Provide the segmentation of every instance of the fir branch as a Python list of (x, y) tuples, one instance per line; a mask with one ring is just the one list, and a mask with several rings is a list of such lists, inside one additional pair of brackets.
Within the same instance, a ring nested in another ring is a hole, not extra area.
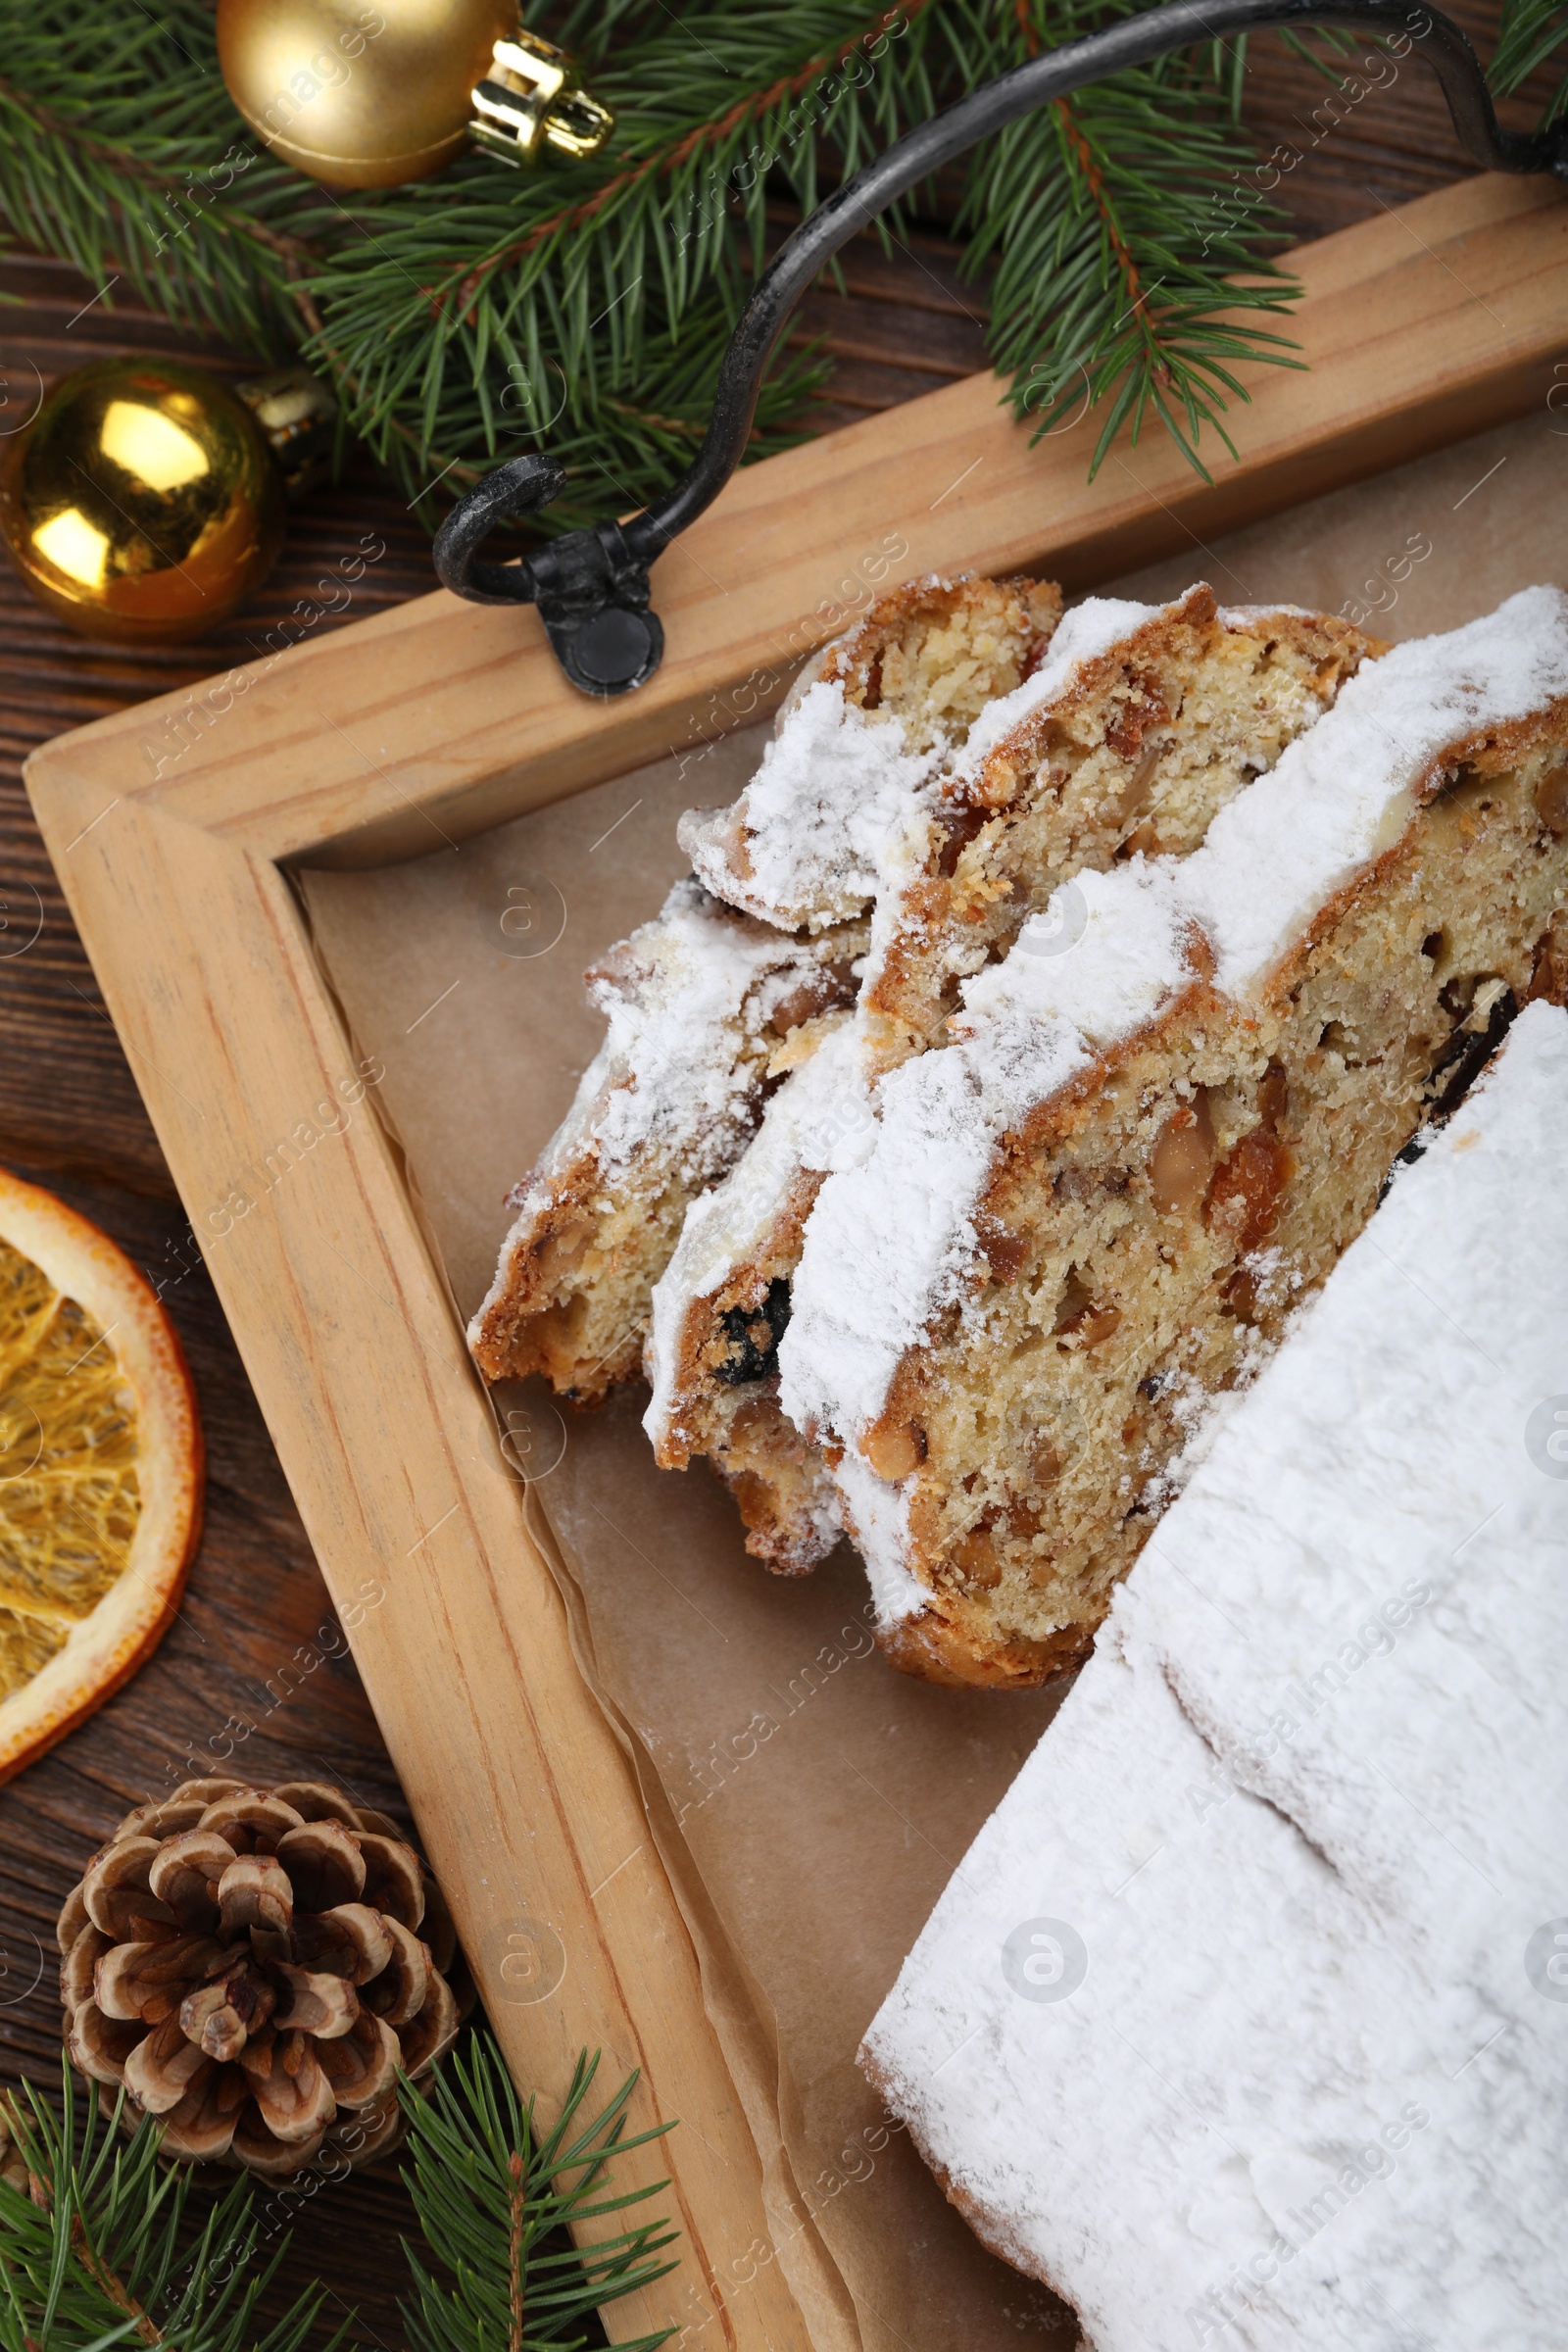
[(1151, 410), (1205, 479), (1198, 439), (1207, 424), (1235, 454), (1222, 420), (1228, 399), (1250, 398), (1235, 368), (1243, 363), (1295, 366), (1287, 339), (1262, 326), (1255, 316), (1284, 314), (1298, 289), (1262, 256), (1286, 236), (1283, 213), (1252, 194), (1224, 206), (1218, 191), (1240, 185), (1251, 152), (1238, 130), (1212, 58), (1174, 57), (1088, 87), (1053, 108), (1050, 148), (1029, 122), (1012, 124), (979, 152), (959, 223), (970, 230), (969, 269), (995, 255), (992, 342), (1000, 364), (1012, 372), (1009, 398), (1017, 414), (1036, 417), (1036, 436), (1075, 427), (1093, 408), (1099, 429), (1087, 466), (1093, 475), (1124, 422), (1135, 442)]
[[(798, 101), (838, 71), (863, 46), (869, 57), (933, 5), (935, 0), (901, 0), (841, 36), (831, 48), (732, 104), (726, 112), (665, 140), (638, 163), (621, 170), (586, 200), (546, 217), (520, 238), (501, 246), (464, 279), (460, 292), (466, 304), (482, 279), (595, 221), (654, 177), (672, 178), (702, 158), (723, 158), (745, 130), (775, 116), (792, 101)], [(762, 175), (754, 172), (751, 184), (759, 186)]]
[[(1568, 42), (1568, 0), (1503, 0), (1496, 49), (1488, 73), (1493, 87), (1499, 95), (1511, 95)], [(1558, 121), (1568, 107), (1568, 73), (1563, 74), (1545, 106), (1540, 122), (1543, 128)]]
[[(155, 309), (275, 357), (300, 340), (301, 323), (283, 289), (309, 249), (309, 216), (319, 209), (318, 194), (282, 167), (254, 157), (218, 75), (211, 18), (191, 0), (172, 0), (162, 24), (142, 12), (70, 11), (58, 1), (32, 10), (8, 10), (0, 98), (0, 210), (19, 235), (70, 260), (97, 286), (122, 277)], [(231, 200), (216, 220), (215, 198), (228, 194), (242, 172), (249, 174), (244, 207)]]
[[(676, 2262), (659, 2259), (677, 2233), (661, 2220), (632, 2215), (669, 2183), (615, 2192), (610, 2179), (616, 2158), (662, 2135), (668, 2124), (628, 2135), (625, 2115), (638, 2079), (633, 2074), (599, 2113), (587, 2112), (599, 2058), (580, 2057), (558, 2122), (537, 2132), (533, 2104), (519, 2102), (492, 2035), (474, 2031), (422, 2088), (399, 2077), (413, 2167), (403, 2172), (434, 2270), (405, 2244), (416, 2297), (402, 2312), (413, 2352), (580, 2352), (589, 2315), (669, 2274)], [(196, 2228), (191, 2215), (193, 2168), (161, 2161), (159, 2124), (145, 2117), (122, 2138), (123, 2093), (107, 2115), (67, 2066), (58, 2115), (31, 2086), (0, 2106), (0, 2352), (103, 2352), (134, 2341), (154, 2352), (302, 2352), (318, 2327), (325, 2289), (309, 2284), (271, 2327), (258, 2326), (258, 2306), (287, 2258), (286, 2235), (266, 2265), (257, 2265), (258, 2191), (242, 2172)], [(672, 2329), (639, 2337), (625, 2352), (655, 2352)], [(318, 2350), (335, 2352), (346, 2329), (338, 2328)]]
[[(596, 2225), (659, 2194), (667, 2181), (616, 2194), (607, 2193), (608, 2172), (613, 2157), (661, 2136), (668, 2125), (626, 2137), (625, 2114), (637, 2078), (632, 2075), (599, 2115), (581, 2120), (599, 2058), (580, 2058), (557, 2124), (536, 2135), (533, 2103), (520, 2103), (492, 2040), (473, 2035), (466, 2053), (449, 2060), (428, 2102), (407, 2082), (399, 2086), (409, 2123), (413, 2168), (405, 2173), (424, 2240), (453, 2283), (443, 2284), (406, 2246), (418, 2299), (403, 2315), (413, 2352), (571, 2352), (586, 2339), (571, 2331), (592, 2311), (654, 2282), (676, 2266), (657, 2258), (676, 2233), (659, 2221), (636, 2221), (616, 2234), (571, 2245), (565, 2227)], [(638, 2338), (625, 2352), (654, 2352), (673, 2329)]]
[[(239, 2177), (197, 2230), (186, 2222), (192, 2180), (188, 2169), (159, 2164), (159, 2127), (144, 2119), (126, 2143), (120, 2136), (121, 2106), (102, 2116), (93, 2085), (84, 2094), (66, 2065), (62, 2107), (58, 2117), (30, 2085), (9, 2103), (8, 2125), (28, 2170), (27, 2193), (0, 2179), (0, 2344), (6, 2352), (100, 2352), (132, 2338), (158, 2352), (298, 2352), (318, 2323), (323, 2290), (308, 2287), (272, 2327), (257, 2328), (256, 2307), (285, 2258), (286, 2238), (265, 2266), (254, 2268), (257, 2230), (248, 2181)], [(342, 2337), (338, 2328), (322, 2349), (331, 2352)]]
[[(522, 174), (475, 153), (433, 181), (345, 202), (288, 170), (253, 141), (223, 92), (207, 0), (162, 0), (158, 14), (99, 0), (11, 0), (0, 88), (0, 218), (22, 237), (73, 261), (112, 305), (121, 281), (167, 315), (272, 358), (293, 347), (333, 377), (356, 431), (433, 522), (427, 485), (457, 491), (519, 449), (546, 446), (568, 464), (570, 494), (539, 519), (552, 530), (639, 505), (662, 486), (702, 433), (722, 347), (763, 256), (767, 199), (786, 196), (803, 211), (909, 125), (1034, 53), (1138, 11), (1137, 0), (714, 0), (677, 15), (656, 0), (571, 0), (551, 22), (618, 117), (614, 140), (591, 163)], [(1055, 431), (1081, 402), (1099, 408), (1085, 463), (1102, 462), (1118, 427), (1157, 417), (1200, 466), (1198, 440), (1245, 391), (1241, 368), (1295, 362), (1270, 323), (1296, 293), (1266, 258), (1283, 234), (1282, 215), (1241, 190), (1253, 156), (1238, 118), (1242, 46), (1215, 43), (1099, 84), (990, 140), (966, 165), (959, 226), (973, 270), (994, 270), (992, 349), (1016, 408)], [(816, 356), (786, 349), (765, 384), (751, 455), (786, 446), (825, 370)], [(1496, 72), (1526, 74), (1555, 38), (1565, 0), (1511, 0)]]

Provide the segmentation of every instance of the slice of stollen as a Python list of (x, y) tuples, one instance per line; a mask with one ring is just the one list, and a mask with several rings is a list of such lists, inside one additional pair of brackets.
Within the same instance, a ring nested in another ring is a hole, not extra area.
[[(998, 956), (1066, 877), (1115, 861), (1132, 827), (1160, 828), (1179, 849), (1194, 847), (1217, 810), (1316, 718), (1376, 645), (1340, 620), (1293, 610), (1221, 612), (1202, 583), (1162, 609), (1093, 599), (1066, 615), (1036, 674), (980, 713), (953, 763), (953, 791), (989, 795), (974, 826), (960, 798), (910, 803), (885, 838), (880, 858), (888, 886), (873, 914), (871, 966), (850, 1029), (778, 1094), (754, 1144), (721, 1188), (694, 1207), (656, 1294), (648, 1364), (654, 1395), (645, 1425), (664, 1467), (685, 1467), (694, 1453), (709, 1454), (736, 1494), (752, 1551), (786, 1574), (809, 1569), (843, 1532), (831, 1481), (777, 1403), (777, 1352), (805, 1225), (825, 1174), (869, 1148), (880, 1072), (943, 1040), (959, 976)], [(932, 843), (962, 843), (953, 874)], [(890, 1028), (887, 1002), (905, 1008)]]
[(879, 1073), (942, 1038), (963, 980), (999, 958), (1062, 881), (1131, 855), (1185, 855), (1200, 843), (1214, 814), (1327, 709), (1363, 660), (1386, 649), (1341, 618), (1292, 608), (1218, 608), (1212, 590), (1200, 581), (1174, 603), (1155, 608), (1093, 598), (1069, 612), (1033, 676), (983, 712), (937, 788), (914, 804), (883, 850), (869, 961), (861, 996), (870, 1068)]
[(874, 1118), (860, 1064), (861, 1042), (852, 1013), (847, 1014), (770, 1101), (758, 1133), (732, 1173), (690, 1207), (669, 1265), (655, 1289), (645, 1366), (653, 1394), (644, 1423), (662, 1467), (684, 1469), (695, 1455), (708, 1455), (730, 1486), (747, 1531), (747, 1547), (779, 1574), (806, 1574), (844, 1535), (838, 1492), (815, 1446), (808, 1444), (779, 1408), (777, 1348), (789, 1317), (791, 1278), (799, 1258), (805, 1223), (836, 1150), (859, 1150)]
[(803, 939), (738, 913), (688, 880), (674, 886), (661, 915), (618, 945), (585, 976), (591, 1000), (608, 1018), (607, 1039), (579, 1084), (572, 1107), (539, 1163), (509, 1199), (517, 1213), (503, 1245), (495, 1282), (469, 1327), (469, 1346), (488, 1379), (543, 1373), (558, 1391), (588, 1401), (639, 1368), (653, 1284), (668, 1260), (689, 1204), (736, 1159), (756, 1128), (767, 1088), (814, 1040), (818, 1022), (854, 998), (854, 965), (867, 940), (864, 924), (838, 925)]
[(862, 914), (877, 887), (883, 839), (921, 799), (982, 710), (1019, 686), (1044, 658), (1061, 613), (1061, 592), (1050, 582), (924, 575), (876, 602), (858, 624), (809, 662), (785, 701), (759, 773), (731, 808), (688, 811), (678, 836), (699, 879), (718, 897), (780, 927), (816, 929)]
[(987, 2244), (1074, 2302), (1094, 2352), (1269, 2352), (1556, 2351), (1566, 2299), (1563, 1886), (1568, 1878), (1568, 1763), (1557, 1729), (1568, 1665), (1568, 1458), (1563, 1339), (1568, 1311), (1568, 1017), (1541, 1003), (1526, 1008), (1492, 1066), (1347, 1253), (1220, 1431), (1123, 1589), (1088, 1666), (1007, 1795), (964, 1857), (867, 2034), (861, 2061)]
[(1242, 1378), (1293, 1299), (1318, 1283), (1368, 1218), (1393, 1161), (1531, 996), (1561, 997), (1568, 970), (1568, 598), (1542, 587), (1450, 635), (1405, 645), (1362, 666), (1327, 715), (1214, 819), (1205, 844), (1185, 860), (1135, 861), (1064, 886), (1072, 920), (1028, 925), (1006, 960), (968, 983), (956, 1042), (890, 1073), (864, 1164), (829, 1176), (809, 1216), (779, 1358), (783, 1410), (826, 1451), (878, 1592), (886, 1645), (900, 1664), (935, 1679), (1001, 1686), (1038, 1683), (1079, 1657), (1170, 1495), (1169, 1469), (1206, 1398)]

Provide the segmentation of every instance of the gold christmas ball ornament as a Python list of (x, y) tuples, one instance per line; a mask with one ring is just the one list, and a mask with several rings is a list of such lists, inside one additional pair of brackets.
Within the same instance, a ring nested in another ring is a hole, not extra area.
[(101, 361), (65, 376), (47, 395), (34, 420), (10, 445), (0, 476), (0, 531), (23, 577), (35, 596), (84, 634), (113, 641), (170, 644), (199, 636), (229, 616), (268, 574), (282, 545), (284, 506), (282, 474), (253, 411), (206, 371), (160, 357)]
[(577, 86), (570, 57), (520, 26), (515, 0), (218, 0), (217, 34), (220, 69), (231, 99), (256, 135), (279, 158), (327, 185), (366, 189), (391, 187), (429, 176), (451, 162), (468, 140), (518, 165), (534, 162), (546, 145), (573, 158), (595, 153), (613, 127), (611, 113)]

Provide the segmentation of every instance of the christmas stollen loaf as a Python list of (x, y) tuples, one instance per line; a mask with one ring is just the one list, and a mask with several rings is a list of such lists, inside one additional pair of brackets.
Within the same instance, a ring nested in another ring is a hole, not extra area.
[(1363, 659), (1383, 649), (1341, 620), (1289, 608), (1221, 612), (1202, 583), (1164, 608), (1093, 598), (1067, 614), (1030, 677), (981, 710), (947, 770), (880, 815), (883, 837), (869, 867), (880, 878), (866, 974), (852, 1022), (773, 1098), (760, 1133), (728, 1178), (690, 1209), (674, 1256), (656, 1289), (647, 1365), (654, 1396), (645, 1424), (662, 1466), (684, 1468), (695, 1453), (709, 1454), (736, 1494), (751, 1549), (782, 1573), (809, 1569), (843, 1532), (833, 1482), (777, 1403), (777, 1351), (807, 1218), (827, 1171), (863, 1152), (874, 1122), (876, 1081), (885, 1070), (943, 1041), (961, 978), (1003, 955), (1026, 922), (1078, 871), (1106, 868), (1135, 843), (1180, 854), (1198, 845), (1214, 813), (1322, 713)]
[(1091, 1661), (1003, 1803), (964, 1857), (867, 2034), (861, 2061), (986, 2243), (1075, 2304), (1092, 2352), (1557, 2352), (1568, 2290), (1561, 1951), (1568, 1769), (1557, 1727), (1568, 1667), (1568, 1487), (1561, 1445), (1568, 1269), (1568, 1016), (1536, 1003), (1449, 1122), (1435, 1133), (1243, 1396), (1119, 1594)]
[[(853, 808), (861, 833), (873, 841), (991, 700), (1015, 688), (1049, 642), (1061, 609), (1059, 591), (1046, 583), (926, 578), (878, 601), (857, 626), (811, 661), (781, 713), (758, 783), (759, 833), (721, 811), (709, 825), (694, 811), (696, 879), (675, 886), (660, 917), (614, 947), (585, 978), (591, 1000), (610, 1024), (604, 1048), (584, 1075), (571, 1108), (535, 1169), (509, 1196), (514, 1214), (491, 1289), (469, 1326), (469, 1347), (488, 1380), (541, 1373), (573, 1399), (591, 1401), (639, 1368), (652, 1288), (668, 1261), (689, 1203), (727, 1169), (752, 1136), (769, 1090), (815, 1046), (820, 1020), (855, 995), (854, 965), (867, 945), (858, 866), (845, 868), (840, 842)], [(749, 838), (757, 847), (761, 874), (737, 885)], [(730, 886), (720, 899), (701, 886), (720, 869)]]
[(1078, 876), (1073, 925), (1032, 918), (1006, 958), (966, 983), (956, 1042), (889, 1073), (867, 1153), (826, 1178), (808, 1219), (779, 1354), (781, 1405), (803, 1436), (821, 1445), (870, 1574), (889, 1654), (932, 1679), (1004, 1687), (1038, 1683), (1080, 1657), (1171, 1493), (1170, 1468), (1206, 1399), (1244, 1375), (1293, 1300), (1319, 1282), (1370, 1215), (1391, 1165), (1429, 1112), (1452, 1099), (1519, 1004), (1568, 988), (1568, 599), (1538, 587), (1462, 630), (1404, 645), (1361, 666), (1329, 712), (1219, 813), (1195, 854)]

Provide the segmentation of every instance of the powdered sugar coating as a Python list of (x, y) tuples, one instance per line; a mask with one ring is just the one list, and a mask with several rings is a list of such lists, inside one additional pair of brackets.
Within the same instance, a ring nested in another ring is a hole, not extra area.
[(1186, 2345), (1334, 2352), (1556, 2352), (1568, 2280), (1564, 2231), (1568, 2010), (1549, 1971), (1568, 1870), (1568, 1761), (1556, 1730), (1568, 1661), (1568, 1490), (1537, 1427), (1563, 1386), (1568, 1303), (1568, 1015), (1541, 1004), (1524, 1011), (1498, 1060), (1306, 1306), (1141, 1557), (1075, 1690), (948, 1888), (866, 2038), (877, 2080), (998, 2245), (1075, 2302), (1095, 2352), (1172, 2352)]
[(845, 1525), (865, 1566), (878, 1625), (885, 1629), (918, 1612), (926, 1595), (905, 1564), (907, 1542), (908, 1495), (879, 1480), (859, 1458), (846, 1454), (833, 1476), (843, 1506)]
[(956, 1038), (981, 1049), (994, 1026), (1057, 1019), (1071, 1022), (1089, 1043), (1102, 1047), (1134, 1032), (1192, 975), (1188, 947), (1194, 918), (1182, 881), (1184, 860), (1136, 858), (1104, 873), (1086, 870), (1057, 889), (1046, 909), (1028, 918), (1005, 961), (986, 969), (963, 985), (964, 1010), (952, 1023)]
[(1062, 886), (1046, 918), (1034, 917), (1004, 960), (966, 984), (957, 1041), (901, 1069), (883, 1090), (883, 1129), (865, 1168), (825, 1186), (808, 1224), (790, 1329), (780, 1351), (784, 1406), (800, 1426), (853, 1442), (878, 1417), (899, 1359), (962, 1289), (981, 1252), (971, 1214), (994, 1149), (1008, 1127), (1084, 1066), (1095, 1050), (1134, 1032), (1184, 981), (1174, 945), (1189, 924), (1204, 931), (1216, 956), (1218, 985), (1243, 1000), (1266, 978), (1312, 912), (1404, 829), (1413, 791), (1446, 749), (1483, 729), (1522, 718), (1568, 692), (1568, 595), (1541, 586), (1511, 597), (1494, 613), (1448, 634), (1412, 642), (1361, 666), (1331, 710), (1286, 749), (1277, 765), (1216, 813), (1203, 844), (1186, 859), (1129, 863)]
[(768, 982), (780, 998), (821, 956), (765, 925), (739, 917), (688, 879), (673, 886), (658, 918), (638, 929), (588, 981), (589, 999), (607, 1018), (607, 1034), (538, 1172), (545, 1177), (571, 1161), (590, 1135), (606, 1185), (622, 1180), (636, 1153), (655, 1144), (677, 1164), (707, 1165), (712, 1156), (704, 1140), (749, 1118), (755, 1079), (741, 1058), (744, 1038), (762, 1029), (771, 1008)]
[(731, 1173), (694, 1203), (686, 1216), (674, 1255), (653, 1293), (653, 1316), (644, 1361), (654, 1393), (643, 1425), (657, 1449), (669, 1435), (678, 1392), (680, 1340), (686, 1318), (695, 1301), (710, 1296), (747, 1262), (785, 1206), (801, 1171), (823, 1168), (853, 1138), (869, 1138), (873, 1119), (858, 1075), (855, 1042), (848, 1022), (840, 1022), (803, 1065), (790, 1073), (767, 1106), (760, 1127)]
[(792, 1317), (779, 1348), (782, 1409), (806, 1434), (860, 1432), (878, 1412), (901, 1356), (935, 1313), (960, 1294), (968, 1265), (979, 1250), (970, 1214), (998, 1135), (1026, 1108), (1042, 1081), (1060, 1084), (1089, 1054), (1068, 1023), (1012, 1030), (983, 1061), (949, 1050), (904, 1064), (881, 1083), (882, 1121), (866, 1163), (829, 1178), (813, 1207), (792, 1292)]
[(1073, 684), (1078, 670), (1111, 651), (1123, 639), (1169, 609), (1130, 601), (1091, 597), (1065, 613), (1038, 669), (1009, 693), (991, 702), (973, 722), (954, 768), (959, 778), (976, 775), (986, 757), (1027, 718)]
[(1347, 681), (1333, 709), (1286, 750), (1276, 766), (1219, 812), (1183, 874), (1187, 895), (1218, 949), (1217, 982), (1227, 992), (1244, 996), (1273, 966), (1312, 912), (1396, 835), (1405, 797), (1449, 745), (1541, 709), (1568, 692), (1568, 598), (1558, 588), (1540, 586), (1517, 593), (1492, 613), (1449, 633), (1400, 644)]
[[(841, 681), (815, 678), (784, 710), (758, 770), (733, 812), (692, 811), (680, 821), (679, 838), (699, 879), (723, 898), (775, 924), (815, 929), (858, 914), (876, 889), (880, 844), (937, 770), (940, 754), (912, 752), (896, 713), (867, 713), (847, 699)], [(729, 844), (737, 826), (743, 827), (750, 874), (738, 876)]]
[[(1507, 1746), (1521, 1715), (1536, 1714), (1541, 1738), (1560, 1702), (1562, 1647), (1568, 1637), (1568, 1409), (1540, 1411), (1568, 1379), (1568, 1013), (1541, 1002), (1524, 1009), (1493, 1066), (1413, 1168), (1400, 1167), (1382, 1210), (1317, 1299), (1298, 1311), (1289, 1342), (1215, 1435), (1205, 1462), (1163, 1522), (1130, 1594), (1127, 1624), (1159, 1654), (1186, 1712), (1231, 1775), (1289, 1813), (1360, 1892), (1429, 1925), (1438, 1905), (1465, 1910), (1479, 1940), (1495, 1919), (1495, 1881), (1545, 1885), (1561, 1860), (1564, 1809), (1527, 1781), (1506, 1812), (1496, 1801), (1521, 1760)], [(1431, 1587), (1418, 1610), (1446, 1708), (1468, 1728), (1434, 1744), (1430, 1717), (1410, 1714), (1400, 1676), (1380, 1671), (1396, 1640), (1377, 1608), (1414, 1576)], [(1431, 1844), (1408, 1837), (1403, 1806), (1381, 1800), (1388, 1780), (1418, 1798), (1459, 1852), (1485, 1859), (1486, 1870), (1434, 1875)], [(1544, 1646), (1520, 1648), (1518, 1599), (1540, 1585), (1553, 1597), (1534, 1604)], [(1193, 1641), (1194, 1592), (1219, 1598), (1226, 1613)], [(1268, 1545), (1256, 1549), (1259, 1491), (1267, 1494)], [(1506, 1659), (1507, 1701), (1494, 1713), (1497, 1662)], [(1268, 1623), (1267, 1655), (1248, 1635)], [(1348, 1629), (1348, 1642), (1325, 1641), (1324, 1627)], [(1568, 1756), (1554, 1786), (1568, 1794)]]
[(792, 1316), (779, 1352), (783, 1408), (803, 1431), (824, 1430), (852, 1443), (879, 1413), (899, 1360), (941, 1309), (961, 1298), (981, 1247), (972, 1222), (974, 1203), (998, 1144), (1034, 1102), (1090, 1064), (1094, 1050), (1138, 1027), (1185, 978), (1186, 911), (1175, 885), (1176, 861), (1135, 861), (1109, 874), (1083, 873), (1056, 893), (1047, 913), (1031, 918), (1005, 961), (969, 984), (967, 1033), (953, 1045), (904, 1064), (881, 1082), (881, 1123), (863, 1161), (829, 1177), (812, 1210), (792, 1293)]
[[(956, 758), (943, 750), (911, 751), (902, 722), (892, 710), (868, 713), (847, 699), (841, 682), (816, 675), (826, 655), (806, 674), (784, 706), (757, 774), (732, 810), (687, 812), (678, 835), (700, 881), (731, 903), (777, 924), (814, 927), (858, 914), (886, 883), (885, 859), (925, 806), (946, 769), (960, 777), (976, 772), (985, 756), (1026, 717), (1070, 686), (1079, 670), (1158, 613), (1161, 609), (1113, 599), (1088, 599), (1060, 621), (1041, 667), (1012, 691), (992, 701), (974, 721)], [(736, 872), (735, 845), (742, 838), (750, 874)]]

